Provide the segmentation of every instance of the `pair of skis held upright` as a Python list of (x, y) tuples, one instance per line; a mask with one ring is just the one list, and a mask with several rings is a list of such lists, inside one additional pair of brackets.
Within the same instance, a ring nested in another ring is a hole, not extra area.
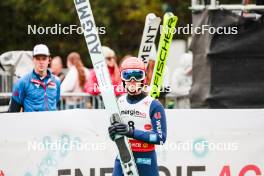
[[(97, 32), (94, 18), (92, 13), (91, 6), (89, 0), (74, 0), (75, 6), (82, 26), (84, 30), (84, 35), (85, 39), (89, 52), (96, 75), (105, 107), (108, 112), (112, 115), (111, 122), (112, 124), (122, 122), (118, 106), (116, 100), (109, 74), (102, 52), (100, 40)], [(150, 95), (155, 98), (158, 98), (163, 79), (164, 70), (169, 51), (170, 46), (173, 36), (173, 30), (176, 26), (177, 20), (178, 18), (171, 13), (165, 13), (163, 21), (163, 30), (161, 35), (157, 54), (157, 58), (155, 66), (154, 71), (152, 82), (152, 89)], [(139, 53), (138, 57), (141, 58), (146, 65), (148, 64), (149, 57), (151, 49), (154, 45), (155, 40), (161, 19), (152, 14), (146, 16), (146, 21), (143, 35)], [(137, 169), (135, 161), (130, 146), (128, 142), (127, 137), (123, 136), (116, 136), (115, 142), (118, 149), (119, 159), (120, 157), (122, 169), (125, 176), (139, 176)]]

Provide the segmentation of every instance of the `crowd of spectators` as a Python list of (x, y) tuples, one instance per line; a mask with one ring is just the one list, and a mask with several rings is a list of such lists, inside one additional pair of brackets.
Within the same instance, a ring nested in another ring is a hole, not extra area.
[[(27, 76), (23, 77), (14, 84), (11, 101), (9, 108), (9, 112), (31, 111), (35, 111), (58, 110), (54, 107), (60, 107), (61, 100), (63, 101), (64, 109), (82, 108), (84, 107), (89, 108), (93, 107), (89, 103), (82, 101), (82, 97), (77, 95), (81, 93), (86, 93), (92, 96), (100, 96), (100, 90), (94, 69), (88, 69), (84, 66), (80, 54), (76, 52), (69, 53), (67, 57), (67, 72), (63, 67), (62, 58), (59, 56), (51, 57), (49, 49), (46, 45), (41, 44), (34, 46), (33, 53), (33, 58), (34, 68)], [(166, 65), (163, 86), (160, 100), (164, 104), (163, 100), (166, 94), (171, 93), (176, 95), (176, 97), (188, 95), (190, 90), (191, 82), (192, 56), (189, 54), (185, 54), (181, 60), (182, 68), (175, 70), (172, 77), (172, 81), (169, 81), (169, 70)], [(117, 55), (114, 50), (106, 46), (102, 46), (102, 51), (105, 59), (116, 96), (118, 97), (125, 93), (121, 79)], [(151, 86), (152, 77), (156, 56), (156, 49), (153, 48), (148, 65), (146, 79), (147, 77), (146, 84)], [(66, 94), (69, 93), (73, 93), (77, 96), (71, 96), (67, 97), (62, 100), (59, 98), (61, 94)], [(120, 63), (124, 60), (131, 55), (127, 55), (122, 58)], [(44, 100), (40, 98), (44, 95)], [(188, 109), (188, 106), (183, 107)], [(28, 106), (34, 106), (32, 107), (26, 107)]]

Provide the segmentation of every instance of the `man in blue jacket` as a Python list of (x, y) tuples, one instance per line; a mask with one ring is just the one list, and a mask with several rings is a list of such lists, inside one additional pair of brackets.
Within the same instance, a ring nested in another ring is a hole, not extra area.
[(33, 53), (33, 59), (34, 67), (33, 71), (21, 78), (16, 82), (13, 88), (12, 96), (11, 101), (9, 108), (9, 112), (19, 112), (23, 111), (23, 112), (46, 111), (53, 111), (57, 110), (57, 105), (60, 99), (60, 83), (59, 79), (55, 76), (47, 69), (51, 59), (49, 50), (47, 46), (42, 44), (34, 46)]

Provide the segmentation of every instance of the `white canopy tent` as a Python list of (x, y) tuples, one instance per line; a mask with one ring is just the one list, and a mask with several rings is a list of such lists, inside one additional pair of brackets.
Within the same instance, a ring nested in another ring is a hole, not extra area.
[(32, 51), (8, 51), (10, 52), (6, 52), (1, 55), (0, 56), (0, 63), (2, 67), (3, 70), (11, 75), (15, 76), (20, 77), (24, 75), (33, 68), (32, 53)]
[(254, 10), (264, 10), (264, 5), (246, 4), (220, 4), (218, 0), (210, 0), (210, 4), (208, 5), (205, 4), (203, 0), (202, 2), (198, 0), (192, 0), (192, 6), (190, 8), (191, 10), (198, 11), (206, 9), (213, 10), (218, 9), (235, 10), (247, 11)]

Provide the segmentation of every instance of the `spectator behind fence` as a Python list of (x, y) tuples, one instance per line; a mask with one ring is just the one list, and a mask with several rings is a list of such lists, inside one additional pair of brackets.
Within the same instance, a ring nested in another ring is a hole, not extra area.
[(10, 104), (8, 112), (18, 112), (25, 111), (23, 112), (44, 111), (52, 111), (57, 110), (57, 105), (60, 99), (60, 83), (59, 79), (55, 76), (48, 70), (48, 66), (50, 62), (50, 54), (49, 50), (47, 46), (42, 44), (34, 46), (33, 53), (33, 57), (34, 69), (29, 73), (23, 77), (18, 80), (14, 85)]
[(58, 76), (62, 83), (63, 79), (64, 81), (65, 75), (62, 71), (63, 66), (61, 57), (59, 56), (55, 56), (57, 57), (53, 57), (51, 61), (50, 67), (51, 71), (54, 75)]
[(171, 88), (172, 92), (171, 93), (175, 96), (176, 96), (177, 101), (176, 104), (177, 107), (175, 108), (190, 108), (190, 104), (189, 95), (192, 83), (192, 60), (193, 58), (192, 53), (184, 53), (180, 58), (180, 67), (174, 71), (173, 76), (172, 74)]
[[(84, 86), (87, 81), (89, 77), (89, 72), (87, 68), (85, 68), (81, 60), (80, 56), (77, 52), (73, 52), (68, 55), (67, 60), (67, 66), (69, 70), (65, 77), (65, 78), (61, 85), (61, 93), (83, 93), (84, 91)], [(79, 108), (84, 107), (85, 102), (81, 101), (81, 97), (75, 96), (71, 97), (67, 97), (66, 100), (66, 109), (72, 109), (75, 107)]]
[[(102, 46), (102, 50), (105, 57), (106, 62), (108, 67), (109, 72), (112, 82), (116, 96), (119, 96), (124, 93), (125, 90), (124, 90), (120, 76), (119, 68), (116, 59), (117, 59), (114, 51), (108, 47), (106, 46)], [(90, 76), (91, 76), (88, 82), (86, 83), (85, 88), (85, 92), (89, 93), (93, 95), (98, 95), (100, 92), (97, 79), (94, 70), (92, 70)]]

